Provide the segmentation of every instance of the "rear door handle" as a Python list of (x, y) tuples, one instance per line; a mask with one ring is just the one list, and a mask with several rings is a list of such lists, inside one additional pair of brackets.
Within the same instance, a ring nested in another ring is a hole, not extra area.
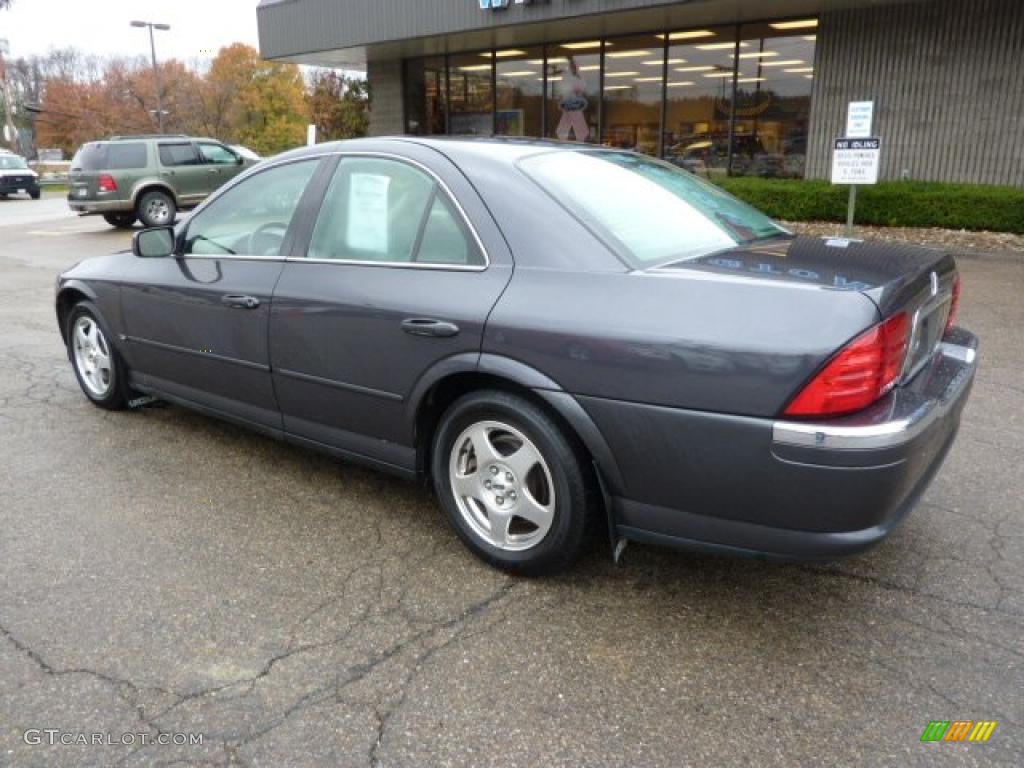
[(410, 318), (403, 321), (401, 324), (403, 331), (412, 335), (430, 337), (451, 337), (456, 336), (459, 332), (458, 326), (450, 322), (427, 318)]
[(253, 296), (239, 295), (223, 295), (221, 299), (222, 304), (232, 308), (253, 309), (259, 307), (260, 303), (259, 299)]

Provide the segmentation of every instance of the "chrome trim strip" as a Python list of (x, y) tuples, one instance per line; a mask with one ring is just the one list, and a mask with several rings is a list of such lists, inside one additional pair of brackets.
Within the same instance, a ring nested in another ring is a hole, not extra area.
[(434, 264), (411, 262), (385, 262), (354, 260), (299, 257), (286, 257), (285, 261), (292, 263), (331, 264), (341, 266), (359, 266), (380, 267), (392, 269), (407, 269), (476, 272), (486, 271), (488, 266)]
[(286, 377), (302, 381), (349, 391), (369, 396), (401, 403), (405, 398), (400, 394), (352, 384), (286, 369), (274, 368), (275, 373)]
[(122, 335), (121, 339), (127, 342), (183, 354), (212, 359), (221, 362), (264, 372), (270, 372), (270, 366), (254, 362), (177, 346), (141, 338)]
[(190, 260), (194, 259), (203, 260), (210, 260), (214, 261), (221, 260), (248, 261), (278, 262), (283, 263), (288, 259), (282, 256), (264, 256), (237, 254), (187, 254), (185, 255), (169, 257), (178, 260)]
[(953, 303), (951, 291), (940, 295), (934, 295), (915, 310), (912, 320), (910, 333), (907, 340), (907, 356), (899, 379), (900, 383), (909, 381), (926, 366), (936, 350), (930, 350), (911, 367), (912, 360), (909, 354), (917, 340), (921, 327), (922, 318), (940, 310), (942, 306)]
[(882, 449), (899, 447), (915, 439), (947, 414), (959, 400), (975, 374), (977, 357), (975, 348), (943, 342), (939, 348), (943, 356), (961, 364), (958, 371), (951, 378), (941, 396), (926, 400), (909, 414), (877, 423), (858, 425), (819, 424), (784, 421), (775, 421), (772, 426), (773, 444), (830, 450)]

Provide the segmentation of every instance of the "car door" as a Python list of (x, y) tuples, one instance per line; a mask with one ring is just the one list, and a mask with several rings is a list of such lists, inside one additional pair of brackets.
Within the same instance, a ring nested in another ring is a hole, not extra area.
[(174, 190), (180, 205), (194, 205), (203, 201), (214, 187), (210, 179), (218, 173), (217, 169), (205, 164), (196, 146), (191, 141), (178, 141), (170, 142), (164, 141), (158, 143), (158, 153), (160, 165), (160, 175)]
[(313, 157), (270, 166), (229, 188), (177, 229), (178, 257), (135, 260), (121, 288), (122, 315), (125, 328), (128, 363), (135, 379), (143, 385), (259, 426), (280, 430), (281, 422), (270, 379), (267, 339), (271, 297), (294, 233), (300, 201), (321, 160)]
[(511, 258), (493, 221), (467, 179), (439, 153), (410, 145), (407, 152), (423, 152), (423, 160), (372, 153), (344, 154), (337, 163), (312, 230), (304, 258), (288, 260), (275, 292), (269, 333), (274, 386), (282, 411), (286, 433), (406, 470), (414, 468), (413, 434), (406, 409), (411, 391), (424, 373), (449, 357), (479, 354), (485, 320), (511, 276)]
[(243, 168), (242, 159), (226, 147), (216, 142), (200, 141), (196, 145), (207, 170), (207, 192), (211, 193), (240, 172)]

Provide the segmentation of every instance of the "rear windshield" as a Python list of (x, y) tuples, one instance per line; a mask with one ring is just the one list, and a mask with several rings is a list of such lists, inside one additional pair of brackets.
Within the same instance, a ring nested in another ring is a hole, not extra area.
[(146, 144), (138, 142), (118, 142), (116, 143), (94, 143), (85, 145), (79, 149), (72, 161), (72, 170), (92, 171), (107, 170), (120, 170), (146, 168), (147, 164)]
[(698, 257), (717, 251), (788, 233), (763, 214), (711, 184), (674, 166), (632, 153), (578, 150), (559, 150), (527, 157), (520, 162), (521, 169), (563, 206), (588, 226), (628, 262), (638, 268)]
[(28, 168), (26, 161), (22, 157), (14, 155), (0, 155), (0, 170), (19, 170)]

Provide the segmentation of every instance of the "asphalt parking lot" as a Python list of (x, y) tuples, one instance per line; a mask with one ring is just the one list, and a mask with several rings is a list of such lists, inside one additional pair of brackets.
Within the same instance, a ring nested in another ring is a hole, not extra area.
[[(509, 578), (478, 563), (455, 539), (427, 491), (171, 407), (108, 414), (91, 406), (78, 390), (55, 324), (52, 302), (55, 274), (84, 257), (127, 247), (128, 237), (97, 220), (70, 217), (59, 200), (0, 202), (0, 703), (0, 766), (196, 765), (307, 766), (1024, 766), (1024, 256), (962, 260), (965, 289), (961, 321), (982, 338), (982, 365), (957, 445), (918, 509), (892, 538), (865, 556), (833, 564), (779, 565), (630, 546), (620, 567), (596, 549), (565, 577), (534, 581)], [(26, 743), (27, 728), (74, 734), (203, 734), (202, 746), (56, 745)], [(995, 720), (998, 724), (987, 744), (920, 743), (930, 720)]]

